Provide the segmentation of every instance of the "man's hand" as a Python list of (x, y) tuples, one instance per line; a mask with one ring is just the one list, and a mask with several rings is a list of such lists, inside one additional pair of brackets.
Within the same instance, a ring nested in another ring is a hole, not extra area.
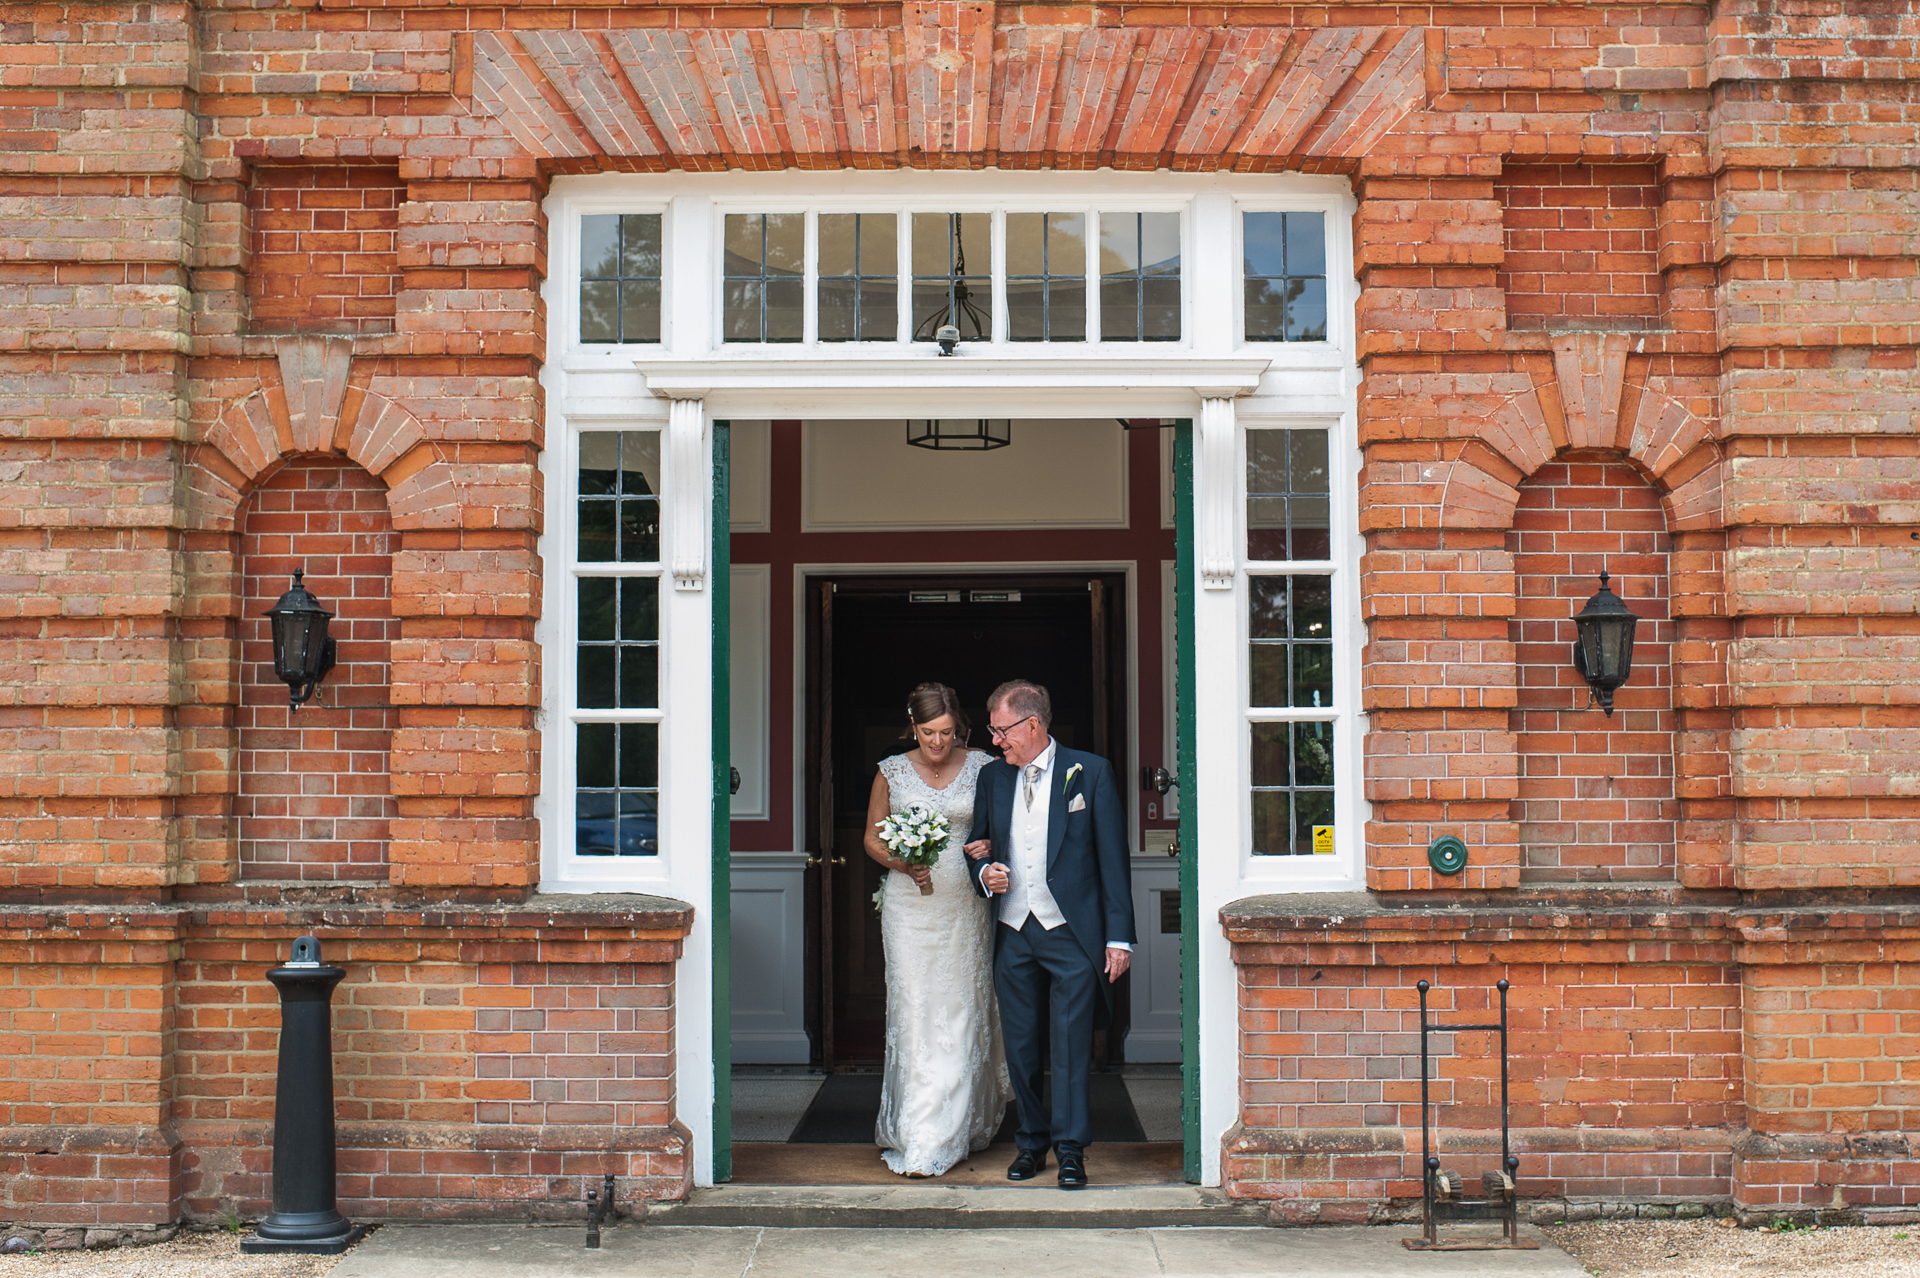
[(1000, 864), (994, 864), (985, 868), (981, 875), (981, 882), (990, 894), (1003, 894), (1008, 890), (1009, 876), (1006, 867)]
[(980, 860), (990, 855), (992, 846), (991, 840), (980, 840), (963, 845), (963, 850), (966, 856), (973, 860)]
[(1106, 975), (1110, 983), (1115, 981), (1130, 968), (1131, 952), (1125, 949), (1109, 947), (1106, 950)]

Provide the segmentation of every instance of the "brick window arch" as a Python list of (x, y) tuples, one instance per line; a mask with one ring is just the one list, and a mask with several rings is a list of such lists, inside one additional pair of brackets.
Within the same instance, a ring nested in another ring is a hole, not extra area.
[[(240, 787), (236, 807), (242, 878), (281, 880), (386, 880), (389, 828), (395, 809), (389, 774), (389, 743), (396, 716), (390, 692), (390, 644), (399, 631), (390, 606), (393, 530), (384, 487), (351, 460), (321, 457), (294, 460), (256, 489), (241, 509), (240, 703), (237, 715)], [(335, 616), (330, 629), (338, 644), (338, 663), (309, 703), (290, 714), (286, 686), (274, 677), (267, 610), (286, 588), (296, 567), (306, 570), (305, 584)]]
[[(1669, 602), (1670, 537), (1659, 495), (1634, 467), (1614, 453), (1566, 452), (1524, 481), (1508, 541), (1518, 582), (1517, 610), (1509, 626), (1519, 666), (1518, 704), (1511, 717), (1521, 760), (1515, 811), (1522, 848), (1522, 882), (1616, 883), (1673, 880), (1675, 873), (1674, 715), (1670, 658), (1673, 630)], [(1571, 663), (1572, 617), (1596, 589), (1602, 568), (1612, 575), (1611, 587), (1638, 615), (1633, 671), (1610, 719), (1588, 703), (1589, 689)]]

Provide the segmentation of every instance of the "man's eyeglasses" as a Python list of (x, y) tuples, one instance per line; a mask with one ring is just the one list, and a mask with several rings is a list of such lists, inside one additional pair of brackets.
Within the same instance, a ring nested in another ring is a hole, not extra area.
[(1001, 740), (1023, 724), (1038, 716), (1030, 715), (1002, 727), (989, 724), (990, 738), (996, 741)]

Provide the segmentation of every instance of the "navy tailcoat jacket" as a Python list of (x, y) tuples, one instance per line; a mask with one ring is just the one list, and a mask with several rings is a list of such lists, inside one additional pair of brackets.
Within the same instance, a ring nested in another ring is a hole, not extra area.
[[(1047, 885), (1076, 940), (1089, 954), (1097, 971), (1105, 969), (1105, 947), (1109, 941), (1135, 943), (1125, 816), (1111, 765), (1101, 757), (1056, 744), (1056, 756), (1048, 778)], [(1020, 770), (1003, 761), (993, 761), (980, 770), (974, 804), (974, 825), (967, 841), (992, 840), (991, 856), (968, 864), (976, 891), (989, 896), (980, 878), (987, 865), (1009, 863), (1014, 805), (1021, 793)], [(1080, 810), (1070, 810), (1077, 795), (1086, 799)], [(996, 945), (1002, 928), (995, 922)]]

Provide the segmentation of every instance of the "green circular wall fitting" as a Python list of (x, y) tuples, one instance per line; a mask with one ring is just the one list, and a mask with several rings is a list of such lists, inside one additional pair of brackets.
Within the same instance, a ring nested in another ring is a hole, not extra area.
[(1448, 835), (1434, 839), (1428, 848), (1428, 861), (1433, 870), (1440, 874), (1449, 876), (1459, 874), (1468, 863), (1468, 849), (1462, 840), (1456, 836)]

